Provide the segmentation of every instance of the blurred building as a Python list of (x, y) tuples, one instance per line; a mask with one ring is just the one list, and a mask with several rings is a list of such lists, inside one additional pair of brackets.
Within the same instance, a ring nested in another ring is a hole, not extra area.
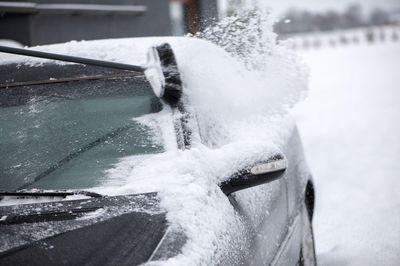
[(55, 0), (35, 0), (34, 2), (14, 1), (10, 2), (0, 1), (0, 39), (12, 40), (28, 46), (62, 42), (73, 40), (83, 40), (127, 37), (182, 35), (189, 32), (194, 33), (203, 28), (217, 18), (217, 0), (69, 0), (67, 4), (61, 4)]

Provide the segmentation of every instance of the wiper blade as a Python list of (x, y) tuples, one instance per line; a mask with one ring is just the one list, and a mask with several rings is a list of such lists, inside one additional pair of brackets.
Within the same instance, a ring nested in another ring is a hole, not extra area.
[[(71, 220), (82, 216), (88, 213), (96, 211), (102, 208), (102, 205), (87, 206), (70, 207), (68, 203), (60, 206), (58, 204), (56, 208), (50, 207), (36, 208), (28, 207), (25, 211), (21, 211), (16, 213), (10, 212), (9, 206), (1, 206), (6, 208), (0, 211), (0, 225), (9, 225), (25, 223), (33, 223), (55, 221)], [(94, 192), (86, 191), (66, 191), (62, 190), (46, 191), (27, 191), (22, 190), (18, 191), (0, 191), (0, 201), (7, 196), (15, 197), (24, 199), (28, 198), (53, 197), (66, 198), (67, 196), (80, 195), (96, 198), (105, 197), (102, 195)]]
[(103, 197), (103, 195), (94, 192), (86, 191), (33, 191), (35, 192), (29, 191), (0, 191), (0, 199), (1, 201), (1, 197), (7, 196), (24, 197), (60, 197), (64, 198), (68, 196), (78, 195), (82, 195), (96, 198), (101, 197)]
[(0, 225), (12, 225), (26, 223), (35, 223), (42, 222), (57, 221), (70, 220), (78, 218), (86, 214), (87, 213), (96, 211), (102, 207), (98, 206), (96, 207), (87, 207), (79, 209), (72, 209), (61, 211), (46, 211), (28, 214), (6, 215), (0, 218)]

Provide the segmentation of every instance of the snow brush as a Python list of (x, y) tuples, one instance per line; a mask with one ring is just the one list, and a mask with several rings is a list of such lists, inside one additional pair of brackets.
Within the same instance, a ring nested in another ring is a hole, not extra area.
[(149, 82), (155, 94), (165, 102), (173, 107), (177, 107), (177, 106), (182, 95), (182, 83), (175, 56), (171, 47), (168, 43), (165, 43), (160, 45), (151, 47), (148, 53), (148, 62), (146, 66), (140, 66), (93, 59), (57, 54), (37, 51), (33, 50), (18, 48), (4, 46), (0, 46), (0, 52), (35, 57), (62, 61), (103, 67), (138, 72), (144, 74), (146, 78)]

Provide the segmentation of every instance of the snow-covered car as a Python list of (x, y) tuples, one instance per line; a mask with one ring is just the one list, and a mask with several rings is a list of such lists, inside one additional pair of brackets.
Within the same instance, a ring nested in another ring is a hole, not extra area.
[[(306, 164), (297, 128), (290, 115), (277, 113), (268, 109), (278, 98), (268, 92), (268, 86), (244, 68), (222, 49), (208, 42), (192, 38), (135, 38), (128, 39), (76, 42), (38, 47), (34, 49), (53, 53), (146, 66), (159, 63), (160, 57), (152, 57), (152, 53), (167, 42), (172, 48), (174, 57), (160, 63), (179, 70), (176, 81), (182, 91), (168, 100), (163, 90), (166, 80), (151, 80), (158, 72), (142, 74), (136, 72), (22, 56), (1, 54), (0, 80), (0, 191), (0, 265), (136, 265), (144, 263), (157, 265), (316, 265), (312, 225), (314, 194), (312, 178)], [(282, 86), (288, 86), (287, 79)], [(275, 80), (274, 86), (281, 84)]]

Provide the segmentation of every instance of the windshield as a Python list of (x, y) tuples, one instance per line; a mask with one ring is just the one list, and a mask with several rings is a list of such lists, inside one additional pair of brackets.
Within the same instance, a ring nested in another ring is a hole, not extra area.
[(107, 170), (113, 167), (121, 157), (162, 152), (163, 148), (157, 129), (151, 128), (137, 122), (133, 118), (160, 111), (163, 107), (159, 100), (153, 93), (149, 85), (143, 77), (133, 77), (96, 80), (85, 80), (51, 84), (29, 85), (6, 88), (0, 88), (0, 176), (0, 190), (15, 190), (27, 188), (54, 189), (83, 189), (93, 187), (107, 181)]

